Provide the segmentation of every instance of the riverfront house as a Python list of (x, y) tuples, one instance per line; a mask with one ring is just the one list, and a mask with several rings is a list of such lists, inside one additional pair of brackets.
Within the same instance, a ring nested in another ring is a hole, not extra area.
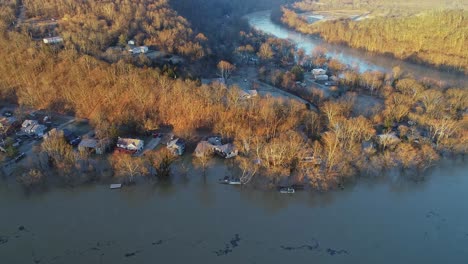
[(175, 138), (167, 143), (167, 148), (172, 151), (175, 155), (182, 156), (185, 151), (185, 141), (179, 138)]
[(120, 138), (119, 136), (117, 143), (117, 148), (119, 148), (123, 150), (130, 151), (138, 152), (143, 150), (144, 145), (144, 141), (139, 139), (125, 138)]
[(129, 50), (130, 53), (133, 54), (147, 53), (149, 49), (148, 48), (147, 46), (139, 46), (141, 47), (136, 47), (134, 48)]
[(43, 125), (40, 125), (37, 120), (25, 120), (22, 124), (21, 131), (25, 133), (25, 134), (37, 136), (41, 137), (44, 136), (44, 132), (46, 131), (47, 127)]
[(108, 149), (110, 141), (107, 139), (100, 139), (102, 140), (94, 139), (84, 139), (79, 143), (78, 148), (81, 151), (85, 151), (93, 153), (93, 152), (99, 155), (102, 155)]

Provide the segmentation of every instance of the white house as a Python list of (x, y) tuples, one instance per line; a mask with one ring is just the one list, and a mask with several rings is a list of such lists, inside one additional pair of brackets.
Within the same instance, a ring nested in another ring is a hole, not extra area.
[(138, 151), (136, 152), (143, 150), (144, 145), (144, 141), (139, 139), (124, 138), (120, 138), (119, 136), (117, 143), (117, 147), (123, 149), (131, 151)]
[(320, 75), (324, 75), (326, 74), (326, 70), (321, 68), (317, 68), (312, 70), (312, 74), (315, 76)]
[(39, 124), (38, 123), (38, 121), (36, 120), (26, 120), (22, 123), (22, 127), (23, 129), (31, 126)]
[(27, 133), (25, 134), (35, 135), (40, 137), (44, 136), (44, 133), (46, 129), (47, 131), (47, 127), (43, 125), (40, 125), (37, 120), (25, 120), (22, 124), (22, 129), (21, 127), (22, 132)]
[(315, 78), (316, 80), (321, 81), (328, 81), (328, 77), (329, 79), (328, 75), (316, 75)]
[(128, 43), (128, 45), (135, 45), (135, 41), (133, 40), (129, 40)]
[(256, 97), (258, 94), (257, 90), (246, 90), (248, 91), (241, 90), (239, 95), (241, 99), (249, 99), (253, 97)]
[(216, 146), (214, 148), (214, 152), (220, 156), (227, 159), (230, 158), (232, 158), (238, 155), (238, 151), (233, 144), (224, 144), (226, 145)]
[(58, 36), (56, 37), (44, 38), (43, 41), (45, 44), (55, 44), (63, 42), (63, 38)]
[(29, 128), (29, 134), (32, 134), (41, 137), (43, 137), (45, 132), (47, 129), (47, 127), (43, 125), (37, 124), (39, 125), (35, 125)]
[(22, 132), (27, 133), (25, 134), (35, 135), (40, 137), (44, 136), (44, 133), (47, 129), (47, 127), (43, 125), (40, 125), (37, 120), (25, 120), (22, 124), (22, 129), (21, 127)]
[(172, 140), (167, 143), (167, 148), (177, 155), (182, 156), (185, 151), (185, 141), (179, 138), (177, 138)]
[(130, 50), (130, 53), (134, 54), (147, 53), (149, 49), (148, 48), (147, 46), (139, 46), (141, 47), (137, 47)]

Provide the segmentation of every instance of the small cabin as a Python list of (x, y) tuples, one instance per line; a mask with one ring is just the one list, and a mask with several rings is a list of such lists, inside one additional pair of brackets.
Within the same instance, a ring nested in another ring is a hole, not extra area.
[(148, 50), (149, 50), (147, 46), (139, 46), (141, 47), (136, 47), (134, 48), (129, 50), (131, 54), (139, 54), (143, 53), (143, 54), (148, 52)]
[(58, 36), (56, 37), (44, 38), (43, 41), (45, 44), (57, 44), (63, 42), (63, 38)]
[(312, 70), (312, 74), (315, 76), (320, 75), (324, 75), (326, 74), (326, 70), (321, 68), (317, 68)]

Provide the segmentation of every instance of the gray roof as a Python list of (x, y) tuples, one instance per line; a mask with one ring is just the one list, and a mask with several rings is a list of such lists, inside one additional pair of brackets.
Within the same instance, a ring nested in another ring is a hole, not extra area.
[(195, 151), (195, 156), (199, 157), (200, 156), (204, 156), (202, 155), (208, 154), (213, 152), (213, 145), (206, 141), (202, 141), (198, 143), (196, 148)]
[(98, 140), (94, 139), (84, 139), (79, 143), (78, 147), (85, 148), (89, 148), (94, 149), (96, 148), (98, 144)]

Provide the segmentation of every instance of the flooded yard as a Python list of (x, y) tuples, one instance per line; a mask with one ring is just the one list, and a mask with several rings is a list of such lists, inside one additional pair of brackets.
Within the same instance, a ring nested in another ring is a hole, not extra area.
[(227, 173), (223, 163), (217, 163), (203, 176), (197, 169), (189, 169), (186, 175), (178, 173), (170, 183), (144, 183), (111, 191), (108, 185), (92, 185), (71, 189), (54, 187), (44, 192), (26, 194), (10, 179), (4, 179), (0, 185), (0, 204), (2, 211), (0, 222), (0, 254), (2, 263), (150, 263), (164, 261), (175, 263), (201, 262), (206, 263), (276, 263), (280, 262), (323, 263), (464, 263), (468, 257), (468, 212), (464, 203), (468, 197), (467, 163), (463, 161), (444, 161), (441, 167), (429, 172), (423, 181), (414, 182), (403, 176), (379, 175), (372, 179), (365, 178), (343, 190), (326, 193), (298, 192), (294, 195), (282, 194), (272, 190), (267, 191), (218, 184), (218, 179)]

